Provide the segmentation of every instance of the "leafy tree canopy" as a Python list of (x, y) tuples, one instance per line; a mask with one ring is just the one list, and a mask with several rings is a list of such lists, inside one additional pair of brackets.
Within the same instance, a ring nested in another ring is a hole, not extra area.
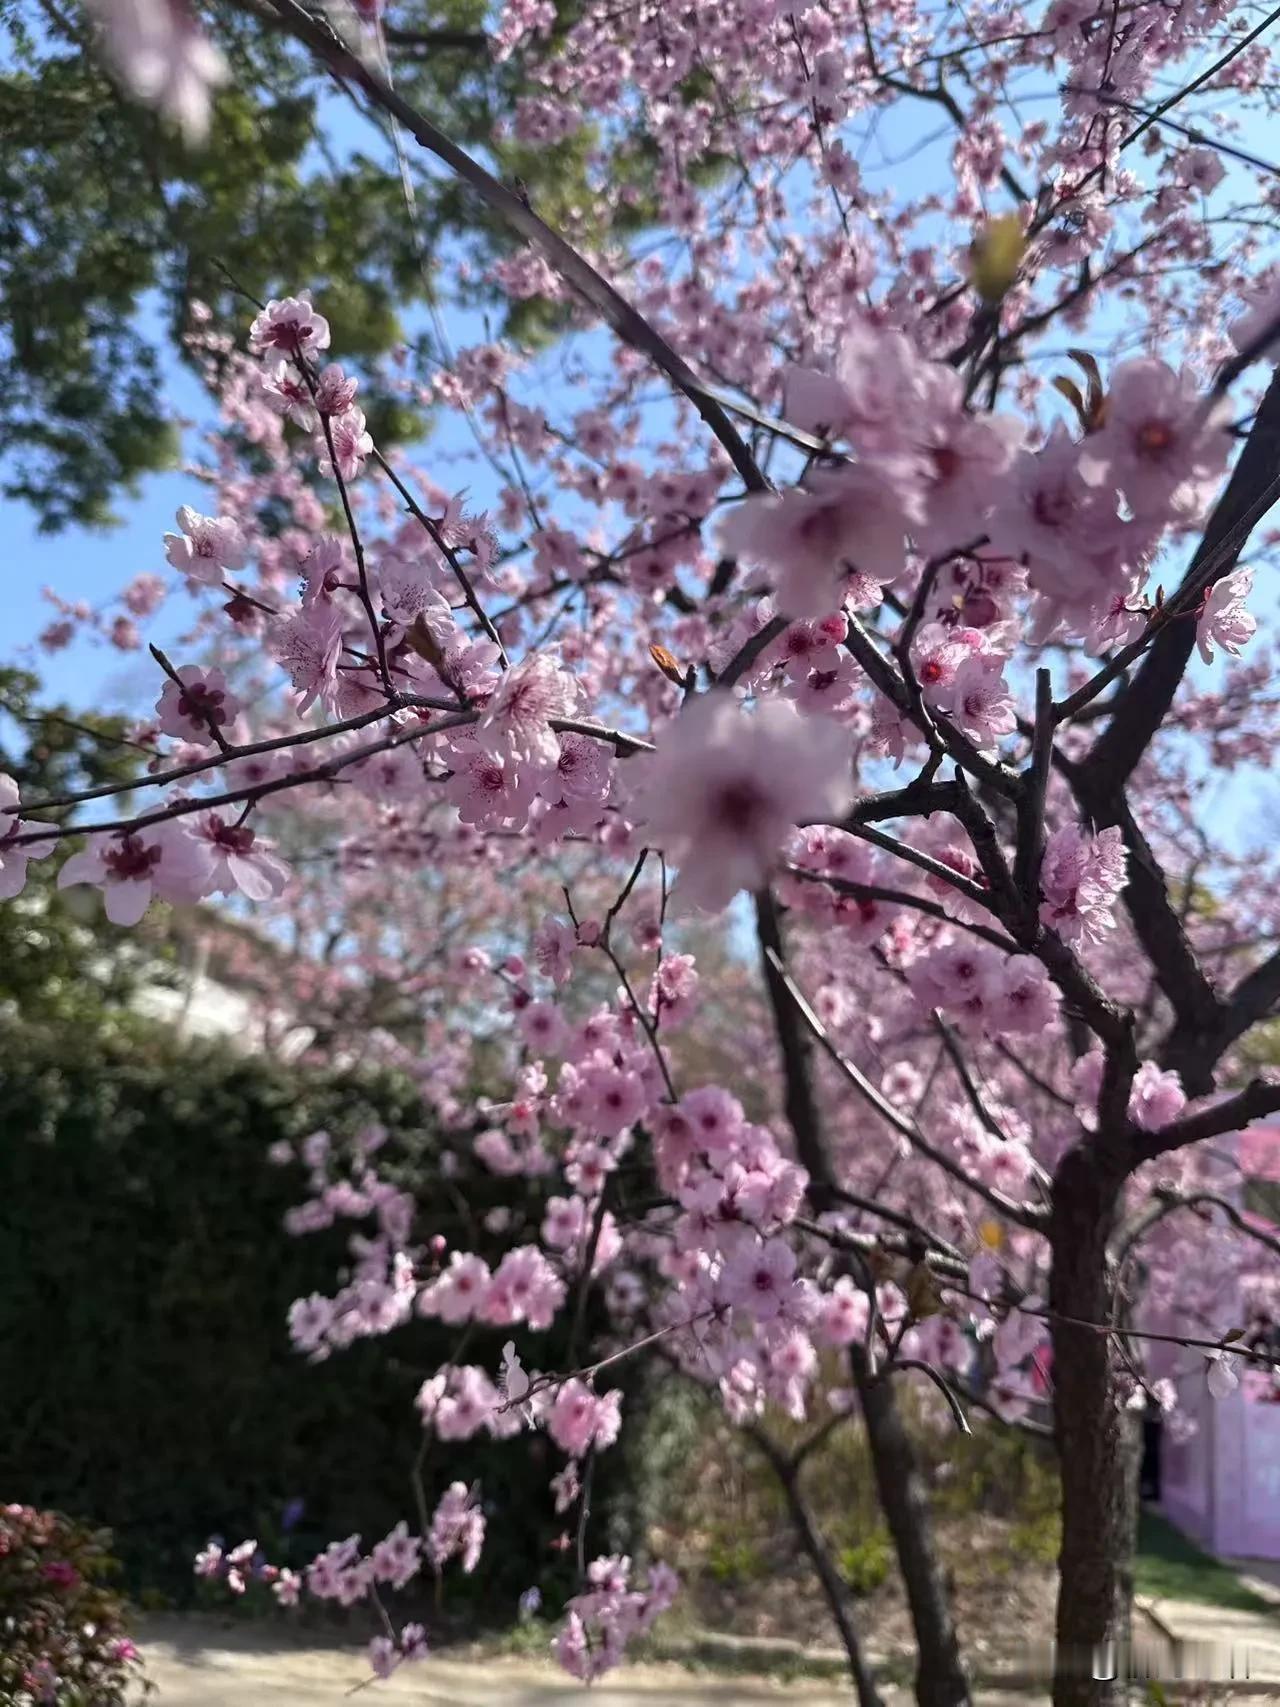
[[(340, 147), (326, 108), (330, 85), (264, 22), (216, 4), (209, 20), (231, 68), (206, 147), (194, 151), (118, 90), (92, 48), (92, 29), (84, 14), (59, 0), (0, 0), (0, 492), (31, 504), (44, 531), (111, 522), (113, 495), (174, 459), (175, 427), (157, 399), (162, 349), (178, 346), (196, 301), (209, 305), (216, 325), (239, 326), (245, 308), (238, 289), (263, 298), (308, 283), (320, 290), (345, 361), (368, 364), (412, 337), (402, 317), (425, 300), (436, 255), (465, 228), (470, 252), (481, 262), (506, 241), (494, 226), (467, 217), (456, 184), (419, 175), (414, 190), (417, 223), (408, 217), (402, 183), (360, 146)], [(519, 179), (553, 220), (582, 196), (587, 145), (583, 137), (535, 149), (495, 137), (528, 83), (517, 59), (495, 64), (483, 28), (484, 0), (405, 0), (387, 31), (397, 84), (461, 143), (486, 149), (509, 180)], [(413, 437), (426, 425), (401, 398), (367, 383), (361, 397), (379, 443)], [(550, 327), (548, 305), (525, 305), (519, 318), (522, 337)]]

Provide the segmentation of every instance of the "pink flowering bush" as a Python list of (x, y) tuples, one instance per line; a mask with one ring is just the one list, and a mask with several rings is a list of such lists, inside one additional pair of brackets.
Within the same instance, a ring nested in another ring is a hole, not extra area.
[(18, 1707), (121, 1707), (143, 1699), (147, 1691), (137, 1647), (128, 1636), (124, 1604), (111, 1585), (118, 1568), (109, 1551), (110, 1537), (56, 1513), (13, 1504), (0, 1508), (0, 1697)]
[[(382, 1538), (338, 1538), (290, 1576), (247, 1541), (205, 1551), (197, 1568), (235, 1594), (266, 1568), (279, 1597), (370, 1606), (370, 1672), (385, 1677), (425, 1649), (423, 1621), (395, 1624), (382, 1595), (483, 1570), (502, 1521), (446, 1463), (468, 1441), (536, 1443), (575, 1582), (554, 1649), (575, 1676), (599, 1676), (671, 1601), (670, 1571), (596, 1551), (590, 1490), (630, 1422), (617, 1366), (643, 1357), (710, 1394), (774, 1463), (865, 1698), (860, 1636), (796, 1488), (804, 1453), (830, 1428), (863, 1426), (916, 1627), (921, 1702), (963, 1703), (969, 1687), (895, 1395), (921, 1385), (940, 1425), (967, 1428), (969, 1407), (1055, 1436), (1063, 1474), (1056, 1707), (1097, 1707), (1113, 1693), (1089, 1658), (1123, 1622), (1126, 1481), (1139, 1409), (1229, 1387), (1237, 1296), (1276, 1239), (1242, 1215), (1235, 1134), (1280, 1110), (1280, 1084), (1250, 1066), (1280, 1001), (1275, 855), (1202, 806), (1208, 774), (1256, 789), (1280, 727), (1253, 554), (1267, 556), (1280, 397), (1271, 362), (1280, 305), (1262, 250), (1275, 168), (1238, 147), (1208, 147), (1216, 102), (1269, 89), (1272, 51), (1209, 5), (1051, 5), (987, 22), (880, 5), (783, 11), (755, 0), (685, 7), (503, 5), (491, 51), (528, 53), (544, 93), (516, 115), (523, 140), (580, 135), (598, 193), (558, 231), (395, 94), (378, 8), (340, 25), (272, 0), (281, 28), (395, 128), (397, 182), (410, 194), (409, 142), (435, 155), (521, 242), (484, 281), (516, 303), (541, 299), (576, 336), (564, 364), (501, 335), (402, 362), (405, 395), (458, 416), (477, 447), (423, 468), (379, 448), (360, 402), (362, 379), (306, 289), (246, 312), (243, 345), (195, 327), (189, 341), (220, 395), (201, 501), (158, 546), (196, 614), (177, 660), (165, 656), (138, 800), (115, 816), (74, 815), (98, 793), (0, 801), (4, 889), (16, 896), (30, 857), (82, 835), (57, 881), (98, 890), (113, 921), (230, 894), (291, 927), (290, 997), (332, 1050), (406, 1070), (453, 1145), (436, 1190), (407, 1186), (392, 1145), (318, 1130), (287, 1155), (306, 1181), (284, 1234), (342, 1228), (349, 1261), (287, 1316), (292, 1346), (313, 1364), (385, 1338), (393, 1358), (425, 1319), (456, 1336), (404, 1405), (421, 1442), (412, 1511)], [(105, 8), (106, 46), (127, 86), (196, 134), (223, 66), (192, 22)], [(885, 116), (928, 107), (947, 136), (923, 183), (888, 183), (874, 164)], [(60, 603), (46, 646), (94, 633), (134, 647), (153, 600), (134, 580), (115, 611)], [(601, 139), (641, 138), (653, 161), (652, 231), (642, 245)], [(479, 1169), (501, 1196), (479, 1211), (464, 1188)], [(451, 1193), (467, 1225), (441, 1230)]]

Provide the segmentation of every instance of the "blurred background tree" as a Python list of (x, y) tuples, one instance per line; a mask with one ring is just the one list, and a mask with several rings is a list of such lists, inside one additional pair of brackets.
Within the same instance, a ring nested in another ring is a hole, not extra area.
[[(150, 113), (126, 100), (94, 53), (87, 15), (61, 0), (0, 0), (0, 325), (0, 494), (31, 504), (44, 531), (110, 522), (112, 496), (175, 459), (177, 434), (159, 399), (166, 352), (179, 349), (197, 301), (212, 310), (214, 328), (244, 326), (243, 291), (261, 299), (308, 285), (320, 293), (344, 362), (368, 365), (418, 337), (409, 321), (427, 299), (442, 252), (465, 241), (479, 302), (492, 302), (482, 281), (484, 263), (510, 244), (495, 224), (464, 210), (456, 184), (418, 174), (411, 221), (400, 179), (365, 150), (378, 151), (378, 131), (347, 118), (351, 146), (336, 154), (328, 83), (264, 22), (215, 3), (210, 23), (231, 67), (206, 147), (191, 152)], [(521, 182), (553, 221), (585, 197), (586, 135), (534, 149), (499, 137), (528, 84), (518, 58), (495, 63), (484, 30), (485, 0), (406, 0), (388, 32), (398, 86), (464, 146), (483, 150), (499, 172)], [(383, 446), (421, 434), (425, 419), (385, 384), (361, 390), (371, 429)], [(521, 305), (521, 335), (545, 333), (558, 318), (548, 305)], [(576, 7), (560, 5), (557, 28), (567, 27)]]

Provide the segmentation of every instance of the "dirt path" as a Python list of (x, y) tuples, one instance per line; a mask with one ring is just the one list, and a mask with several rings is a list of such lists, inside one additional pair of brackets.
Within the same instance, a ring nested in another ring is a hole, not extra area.
[[(781, 1686), (765, 1681), (708, 1678), (671, 1666), (633, 1667), (595, 1686), (588, 1694), (552, 1666), (519, 1660), (460, 1661), (443, 1658), (408, 1667), (361, 1697), (373, 1707), (379, 1702), (416, 1703), (421, 1707), (601, 1707), (791, 1707), (846, 1707), (852, 1697), (834, 1686)], [(200, 1619), (158, 1618), (147, 1621), (141, 1632), (148, 1676), (157, 1684), (156, 1707), (334, 1707), (370, 1675), (358, 1648), (287, 1646), (272, 1632)]]
[[(551, 1665), (515, 1659), (467, 1660), (441, 1658), (414, 1665), (356, 1698), (363, 1707), (413, 1702), (419, 1707), (657, 1707), (849, 1707), (853, 1692), (836, 1684), (784, 1685), (768, 1680), (716, 1676), (671, 1665), (628, 1666), (586, 1692)], [(293, 1645), (274, 1631), (198, 1617), (156, 1617), (145, 1621), (140, 1634), (148, 1675), (158, 1687), (155, 1707), (337, 1707), (369, 1676), (359, 1648)], [(983, 1698), (995, 1707), (1043, 1707), (1044, 1696), (1004, 1693)], [(907, 1692), (885, 1689), (886, 1707), (911, 1707)]]

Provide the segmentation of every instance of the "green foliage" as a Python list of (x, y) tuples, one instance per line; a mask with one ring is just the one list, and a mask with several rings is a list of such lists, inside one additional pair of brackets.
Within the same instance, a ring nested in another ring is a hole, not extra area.
[(0, 1629), (4, 1634), (0, 1657), (0, 1702), (44, 1701), (52, 1707), (122, 1707), (126, 1699), (136, 1700), (137, 1666), (126, 1632), (123, 1602), (112, 1586), (120, 1568), (110, 1552), (111, 1538), (106, 1531), (94, 1531), (57, 1513), (13, 1504), (0, 1508)]
[[(99, 904), (84, 891), (58, 892), (55, 876), (68, 850), (60, 849), (48, 858), (31, 862), (24, 894), (0, 907), (0, 1006), (34, 1021), (101, 1023), (110, 1015), (116, 1025), (143, 963), (162, 964), (168, 953), (160, 918), (152, 918), (132, 936), (104, 921)], [(16, 778), (24, 803), (59, 796), (88, 787), (117, 784), (137, 774), (146, 760), (123, 741), (123, 720), (37, 703), (37, 679), (23, 670), (0, 667), (0, 770)]]
[(1134, 1562), (1134, 1592), (1156, 1599), (1192, 1601), (1272, 1617), (1280, 1627), (1280, 1611), (1246, 1586), (1232, 1570), (1205, 1552), (1157, 1513), (1145, 1509), (1140, 1515), (1137, 1553)]
[[(301, 1564), (330, 1539), (358, 1531), (371, 1542), (415, 1509), (410, 1471), (422, 1436), (412, 1400), (419, 1385), (455, 1352), (455, 1331), (417, 1319), (388, 1339), (361, 1343), (314, 1366), (289, 1349), (284, 1317), (294, 1297), (334, 1289), (356, 1223), (297, 1239), (282, 1233), (283, 1211), (305, 1195), (299, 1169), (266, 1166), (266, 1146), (324, 1126), (337, 1135), (382, 1119), (404, 1152), (403, 1173), (432, 1211), (441, 1200), (438, 1141), (422, 1127), (417, 1098), (406, 1081), (295, 1071), (209, 1047), (181, 1047), (161, 1030), (34, 1027), (0, 1020), (0, 1194), (7, 1230), (0, 1248), (0, 1382), (7, 1422), (0, 1438), (0, 1486), (112, 1525), (133, 1584), (190, 1596), (192, 1554), (214, 1532), (231, 1541), (272, 1538), (290, 1500), (307, 1502), (282, 1563)], [(431, 1506), (448, 1481), (480, 1479), (486, 1503), (503, 1512), (502, 1544), (491, 1549), (474, 1579), (459, 1578), (450, 1603), (470, 1597), (485, 1617), (507, 1617), (532, 1580), (552, 1599), (566, 1587), (570, 1568), (550, 1545), (559, 1527), (546, 1486), (556, 1455), (543, 1435), (449, 1447), (426, 1466), (424, 1494)], [(430, 1219), (453, 1243), (510, 1183), (478, 1180)], [(599, 1521), (608, 1522), (619, 1477), (605, 1455), (596, 1478)], [(467, 1357), (496, 1369), (506, 1329), (476, 1335)], [(551, 1366), (566, 1350), (549, 1337), (524, 1353)]]
[(888, 1579), (893, 1567), (893, 1553), (887, 1530), (881, 1526), (872, 1530), (861, 1540), (840, 1550), (838, 1557), (839, 1568), (852, 1593), (860, 1597), (870, 1595)]
[[(229, 61), (231, 79), (219, 96), (208, 146), (190, 151), (152, 113), (126, 99), (96, 57), (85, 14), (18, 0), (0, 0), (0, 325), (0, 493), (31, 503), (45, 530), (110, 522), (112, 494), (175, 460), (176, 437), (156, 394), (165, 342), (177, 346), (197, 301), (212, 308), (215, 326), (242, 330), (248, 305), (241, 290), (259, 299), (310, 286), (321, 296), (342, 361), (372, 363), (406, 338), (401, 312), (424, 297), (443, 248), (466, 232), (468, 250), (482, 261), (510, 243), (504, 230), (480, 220), (449, 179), (418, 174), (416, 232), (395, 170), (334, 138), (356, 134), (353, 118), (333, 127), (340, 98), (300, 51), (246, 10), (217, 2), (205, 8), (205, 22)], [(587, 204), (583, 143), (526, 151), (493, 144), (495, 125), (527, 86), (517, 60), (495, 65), (483, 37), (485, 0), (420, 1), (397, 9), (396, 85), (464, 146), (483, 149), (508, 176), (516, 153), (532, 195)], [(381, 432), (413, 436), (422, 418), (373, 384), (364, 407)]]

